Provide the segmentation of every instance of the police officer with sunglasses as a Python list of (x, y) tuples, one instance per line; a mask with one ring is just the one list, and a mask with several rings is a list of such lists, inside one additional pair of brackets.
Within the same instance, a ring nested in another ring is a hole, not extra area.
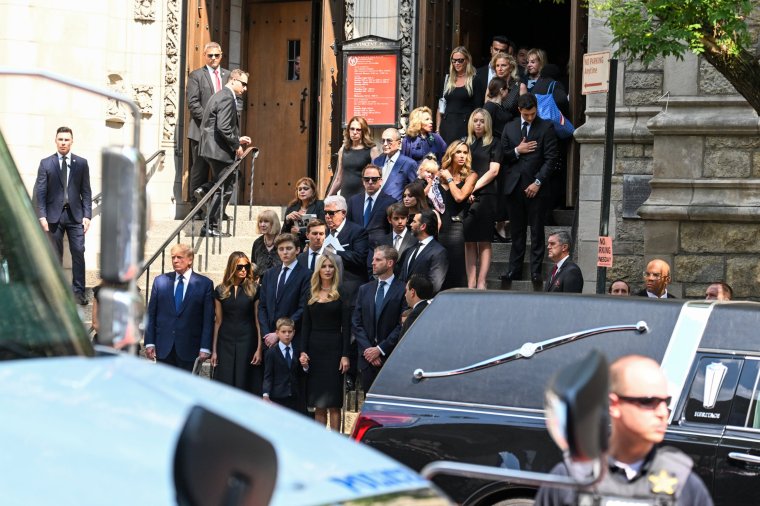
[[(693, 462), (687, 455), (672, 447), (658, 447), (664, 438), (668, 423), (671, 404), (666, 379), (657, 362), (647, 357), (631, 355), (618, 358), (610, 367), (609, 415), (611, 420), (607, 472), (602, 481), (590, 489), (581, 491), (544, 487), (539, 490), (535, 504), (539, 506), (617, 504), (641, 504), (710, 506), (713, 502), (703, 482), (692, 470)], [(563, 463), (554, 468), (553, 474), (568, 475), (567, 466)]]

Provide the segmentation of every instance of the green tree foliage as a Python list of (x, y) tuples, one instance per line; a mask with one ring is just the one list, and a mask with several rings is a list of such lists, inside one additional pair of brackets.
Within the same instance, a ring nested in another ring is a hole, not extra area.
[(680, 57), (688, 50), (701, 55), (711, 64), (743, 95), (754, 109), (760, 113), (760, 65), (751, 48), (753, 35), (748, 22), (754, 8), (758, 6), (758, 0), (598, 0), (592, 2), (592, 7), (601, 12), (613, 34), (613, 43), (619, 47), (617, 54), (651, 63), (658, 55)]

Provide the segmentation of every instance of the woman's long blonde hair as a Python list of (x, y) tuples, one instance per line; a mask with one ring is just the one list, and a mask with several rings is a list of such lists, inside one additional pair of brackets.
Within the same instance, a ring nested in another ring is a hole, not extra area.
[[(441, 165), (442, 169), (451, 170), (453, 162), (453, 157), (456, 149), (463, 145), (467, 148), (467, 157), (464, 165), (458, 173), (458, 174), (462, 180), (467, 178), (471, 172), (472, 157), (470, 148), (464, 140), (456, 140), (449, 145), (443, 157)], [(451, 175), (454, 175), (453, 171)]]
[[(451, 51), (450, 59), (456, 53), (461, 53), (464, 57), (466, 61), (465, 72), (465, 86), (469, 96), (473, 96), (473, 82), (476, 70), (472, 64), (472, 58), (468, 50), (463, 46), (458, 46)], [(444, 95), (446, 95), (453, 91), (456, 87), (457, 75), (453, 63), (450, 62), (450, 67)]]
[(474, 119), (476, 114), (481, 114), (484, 119), (483, 146), (489, 146), (493, 140), (492, 123), (492, 119), (490, 113), (486, 110), (482, 108), (476, 108), (471, 114), (468, 121), (468, 135), (466, 141), (469, 146), (473, 144), (477, 138), (474, 132)]
[(230, 296), (231, 290), (236, 273), (237, 262), (241, 259), (246, 259), (251, 266), (246, 273), (246, 277), (241, 284), (247, 296), (254, 297), (257, 291), (256, 284), (256, 278), (254, 277), (255, 265), (250, 260), (245, 253), (239, 251), (235, 251), (230, 254), (219, 290), (219, 296), (221, 300), (225, 300)]
[(325, 250), (322, 255), (317, 259), (311, 279), (311, 297), (308, 301), (309, 306), (319, 300), (319, 294), (321, 287), (321, 282), (320, 271), (325, 262), (329, 261), (333, 266), (335, 271), (327, 297), (329, 301), (340, 300), (340, 294), (338, 288), (340, 284), (340, 273), (337, 266), (335, 256), (331, 253)]

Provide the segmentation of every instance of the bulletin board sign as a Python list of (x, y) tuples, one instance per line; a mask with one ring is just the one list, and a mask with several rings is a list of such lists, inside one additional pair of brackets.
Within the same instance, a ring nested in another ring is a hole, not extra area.
[(343, 43), (344, 93), (342, 123), (344, 128), (352, 116), (363, 116), (370, 127), (396, 127), (399, 108), (400, 44), (396, 41), (369, 36)]

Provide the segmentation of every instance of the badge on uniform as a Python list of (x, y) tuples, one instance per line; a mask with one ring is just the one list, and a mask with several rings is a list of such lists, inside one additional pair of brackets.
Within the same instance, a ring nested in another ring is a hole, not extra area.
[(648, 477), (651, 492), (657, 494), (661, 494), (674, 495), (675, 493), (678, 480), (676, 476), (669, 473), (664, 469), (655, 474), (650, 474)]

